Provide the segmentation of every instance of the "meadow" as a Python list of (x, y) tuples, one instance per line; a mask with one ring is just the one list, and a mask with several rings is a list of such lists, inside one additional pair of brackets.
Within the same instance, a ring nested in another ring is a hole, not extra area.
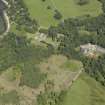
[[(54, 12), (56, 9), (61, 13), (63, 17), (62, 20), (67, 18), (75, 17), (80, 16), (89, 15), (94, 17), (97, 16), (102, 13), (101, 4), (101, 3), (96, 0), (89, 0), (91, 1), (87, 4), (82, 6), (77, 5), (74, 0), (47, 0), (44, 2), (41, 0), (24, 0), (24, 1), (28, 8), (32, 18), (35, 18), (42, 27), (47, 27), (51, 25), (57, 25), (61, 20), (58, 20), (54, 19)], [(50, 9), (47, 8), (50, 7)]]
[[(1, 93), (0, 96), (0, 103), (3, 104), (11, 103), (14, 105), (19, 103), (17, 102), (21, 102), (19, 98), (25, 98), (21, 101), (28, 103), (26, 102), (30, 102), (30, 105), (34, 105), (36, 104), (32, 104), (36, 97), (33, 100), (33, 96), (36, 96), (36, 92), (39, 87), (39, 91), (41, 86), (43, 87), (45, 81), (50, 80), (54, 82), (55, 86), (55, 90), (59, 91), (60, 89), (69, 87), (69, 82), (71, 82), (75, 76), (83, 67), (82, 63), (73, 59), (68, 60), (66, 57), (60, 55), (60, 56), (56, 55), (52, 55), (54, 52), (51, 46), (41, 46), (41, 44), (37, 46), (34, 39), (35, 46), (31, 43), (30, 39), (36, 36), (31, 36), (28, 32), (27, 36), (29, 36), (29, 40), (28, 41), (26, 37), (20, 35), (26, 34), (27, 33), (23, 30), (19, 31), (20, 30), (16, 30), (16, 24), (12, 24), (11, 30), (9, 31), (19, 34), (19, 35), (12, 34), (8, 34), (4, 39), (7, 39), (2, 41), (2, 48), (0, 52), (0, 64), (3, 66), (0, 66), (1, 72), (0, 85), (3, 85), (4, 90), (9, 90), (10, 92)], [(55, 20), (53, 16), (56, 8), (63, 16), (62, 20), (70, 17), (76, 17), (80, 16), (89, 15), (88, 14), (94, 17), (100, 15), (98, 14), (102, 13), (101, 4), (96, 0), (90, 0), (90, 3), (86, 5), (82, 6), (75, 4), (74, 0), (47, 0), (43, 3), (42, 0), (24, 0), (29, 10), (30, 14), (32, 18), (37, 20), (40, 25), (40, 26), (49, 28), (48, 27), (51, 25), (57, 25), (61, 20)], [(104, 105), (105, 101), (104, 96), (105, 98), (105, 91), (104, 93), (105, 88), (103, 87), (97, 82), (86, 74), (84, 74), (80, 76), (80, 77), (77, 81), (73, 83), (73, 85), (69, 90), (68, 88), (67, 93), (61, 105)], [(50, 39), (46, 39), (46, 41), (55, 47), (57, 44), (51, 40)], [(2, 20), (0, 20), (0, 30), (1, 28), (2, 30), (3, 26)], [(11, 67), (16, 67), (12, 69), (11, 68)], [(7, 70), (10, 72), (5, 72)], [(12, 90), (17, 90), (15, 91), (10, 91)], [(50, 7), (50, 9), (47, 8)], [(13, 85), (16, 84), (18, 85)]]
[(3, 105), (10, 104), (15, 105), (19, 105), (19, 99), (18, 95), (16, 91), (12, 91), (10, 92), (1, 94), (0, 92), (0, 104)]
[(90, 77), (86, 74), (82, 74), (79, 79), (75, 82), (74, 83), (71, 88), (67, 91), (67, 95), (65, 97), (62, 104), (60, 105), (105, 105), (105, 97), (104, 99), (105, 95), (105, 88), (92, 78)]

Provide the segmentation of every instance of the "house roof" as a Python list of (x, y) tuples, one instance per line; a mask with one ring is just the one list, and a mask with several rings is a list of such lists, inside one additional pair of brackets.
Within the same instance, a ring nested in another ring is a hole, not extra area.
[(96, 48), (96, 45), (94, 45), (90, 43), (87, 44), (79, 46), (84, 49), (95, 48)]

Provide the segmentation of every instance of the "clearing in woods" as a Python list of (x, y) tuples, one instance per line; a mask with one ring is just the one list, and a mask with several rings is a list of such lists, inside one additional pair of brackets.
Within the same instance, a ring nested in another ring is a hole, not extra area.
[[(79, 73), (83, 68), (82, 62), (74, 60), (73, 60), (72, 64), (70, 59), (70, 63), (66, 56), (60, 55), (52, 55), (52, 56), (36, 65), (39, 69), (38, 70), (40, 70), (40, 73), (39, 72), (36, 71), (36, 69), (34, 69), (30, 68), (30, 65), (28, 65), (27, 70), (25, 67), (25, 73), (23, 73), (24, 70), (19, 68), (18, 66), (11, 67), (4, 72), (0, 75), (0, 92), (1, 90), (0, 99), (0, 105), (2, 104), (11, 103), (14, 105), (20, 103), (20, 105), (27, 105), (26, 103), (28, 102), (30, 103), (29, 105), (34, 105), (32, 102), (36, 100), (36, 96), (41, 92), (39, 91), (44, 91), (44, 82), (48, 80), (53, 81), (54, 83), (54, 90), (59, 92), (60, 91), (63, 89), (70, 87), (73, 82), (72, 82), (74, 79)], [(36, 81), (39, 80), (39, 77), (43, 76), (39, 74), (41, 73), (42, 74), (46, 74), (47, 72), (47, 76), (42, 82), (38, 81), (40, 82)], [(38, 85), (38, 88), (33, 88), (33, 85)], [(70, 65), (68, 69), (68, 66), (65, 66), (66, 63)], [(20, 84), (22, 81), (23, 79), (23, 85), (20, 85)], [(76, 68), (75, 68), (71, 65), (76, 65)], [(7, 97), (9, 97), (14, 97), (13, 99)], [(22, 96), (23, 99), (19, 100)], [(21, 103), (24, 102), (25, 104)], [(34, 62), (33, 65), (35, 64)], [(30, 63), (29, 61), (28, 63)], [(8, 101), (4, 101), (6, 100)], [(22, 80), (21, 79), (22, 77)]]
[[(91, 1), (87, 4), (82, 6), (77, 5), (75, 2), (75, 0), (45, 0), (43, 3), (43, 0), (24, 0), (24, 1), (26, 4), (28, 8), (32, 18), (34, 18), (38, 21), (41, 26), (46, 27), (50, 26), (51, 25), (57, 25), (55, 24), (59, 23), (60, 19), (59, 21), (54, 19), (54, 16), (53, 18), (56, 9), (62, 14), (63, 18), (63, 19), (71, 17), (75, 17), (79, 16), (88, 15), (88, 14), (94, 17), (95, 16), (97, 16), (102, 13), (101, 3), (97, 0), (89, 0)], [(50, 9), (47, 8), (51, 7), (50, 8)]]

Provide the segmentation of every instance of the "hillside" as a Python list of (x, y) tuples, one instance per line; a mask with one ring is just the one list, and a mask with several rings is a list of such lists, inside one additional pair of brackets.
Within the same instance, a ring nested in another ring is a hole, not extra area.
[[(28, 8), (32, 18), (35, 18), (41, 26), (46, 27), (50, 26), (51, 25), (56, 25), (61, 21), (59, 20), (54, 19), (55, 10), (57, 10), (61, 13), (63, 17), (62, 19), (70, 18), (79, 16), (90, 15), (94, 17), (95, 16), (97, 16), (102, 13), (101, 4), (101, 3), (96, 0), (91, 0), (90, 3), (84, 6), (78, 6), (75, 2), (75, 0), (65, 0), (67, 1), (61, 0), (44, 0), (46, 1), (40, 0), (24, 0), (24, 1), (26, 4)], [(47, 8), (50, 7), (50, 9)]]
[(105, 97), (104, 99), (105, 95), (105, 88), (102, 86), (96, 81), (92, 78), (88, 76), (89, 75), (83, 73), (79, 78), (67, 92), (67, 94), (64, 98), (63, 103), (59, 105), (105, 105)]
[[(0, 14), (0, 76), (0, 105), (105, 105), (105, 43), (105, 0), (5, 0), (4, 2), (8, 4), (7, 8), (6, 8), (4, 13), (6, 13), (4, 22)], [(5, 31), (5, 34), (1, 34), (4, 30), (4, 23), (8, 23), (7, 31)], [(1, 10), (4, 11), (4, 8)]]

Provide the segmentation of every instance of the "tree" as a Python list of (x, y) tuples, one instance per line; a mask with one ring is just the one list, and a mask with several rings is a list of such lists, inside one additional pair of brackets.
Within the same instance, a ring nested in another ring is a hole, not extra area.
[(88, 1), (90, 0), (76, 0), (76, 3), (79, 5), (84, 5), (90, 2)]
[(54, 18), (57, 20), (60, 20), (62, 18), (62, 14), (57, 10), (55, 10)]
[(57, 37), (57, 28), (53, 26), (51, 26), (48, 30), (48, 36), (52, 38), (52, 40), (55, 40)]

